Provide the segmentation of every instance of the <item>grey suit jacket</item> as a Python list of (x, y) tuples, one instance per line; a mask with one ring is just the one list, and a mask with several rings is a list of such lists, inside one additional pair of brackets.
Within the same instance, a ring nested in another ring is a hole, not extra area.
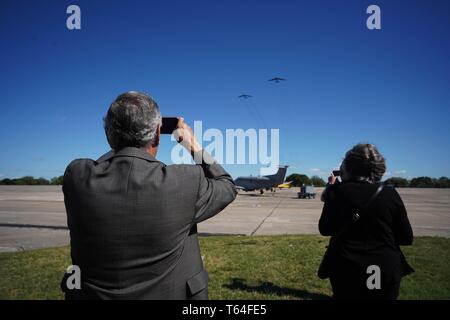
[(71, 262), (81, 268), (81, 289), (67, 289), (65, 276), (61, 284), (67, 299), (207, 299), (208, 274), (204, 269), (200, 253), (196, 224), (217, 214), (236, 198), (236, 192), (232, 178), (219, 164), (185, 165), (165, 165), (141, 149), (129, 147), (116, 152), (111, 151), (95, 161), (90, 159), (77, 159), (70, 163), (64, 175), (63, 190), (71, 241)]

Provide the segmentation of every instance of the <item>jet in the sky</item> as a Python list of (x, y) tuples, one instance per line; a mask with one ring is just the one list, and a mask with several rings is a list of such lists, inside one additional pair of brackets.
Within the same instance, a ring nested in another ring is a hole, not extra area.
[(273, 190), (279, 185), (283, 183), (286, 173), (288, 166), (280, 166), (276, 174), (263, 176), (255, 176), (239, 177), (234, 181), (237, 189), (246, 191), (250, 191), (259, 190), (262, 195), (265, 190)]
[(281, 81), (285, 81), (286, 79), (278, 77), (274, 77), (274, 78), (267, 80), (270, 81), (274, 81), (275, 83), (279, 83)]
[(253, 97), (251, 95), (245, 94), (240, 94), (242, 95), (238, 96), (238, 98), (247, 99)]

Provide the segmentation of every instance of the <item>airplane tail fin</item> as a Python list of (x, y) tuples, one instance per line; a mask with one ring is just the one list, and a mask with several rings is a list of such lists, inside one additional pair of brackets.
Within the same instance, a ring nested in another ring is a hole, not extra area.
[(270, 179), (273, 180), (276, 185), (281, 184), (284, 182), (284, 181), (288, 166), (279, 166), (279, 168), (276, 174), (266, 176)]

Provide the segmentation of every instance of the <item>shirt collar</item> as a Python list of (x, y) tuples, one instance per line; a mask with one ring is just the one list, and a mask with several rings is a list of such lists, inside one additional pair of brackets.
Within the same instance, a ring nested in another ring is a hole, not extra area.
[(126, 147), (117, 151), (113, 150), (111, 150), (103, 155), (98, 159), (97, 158), (97, 162), (103, 162), (115, 157), (133, 157), (138, 158), (149, 161), (159, 161), (156, 159), (151, 155), (147, 152), (142, 149), (134, 147)]

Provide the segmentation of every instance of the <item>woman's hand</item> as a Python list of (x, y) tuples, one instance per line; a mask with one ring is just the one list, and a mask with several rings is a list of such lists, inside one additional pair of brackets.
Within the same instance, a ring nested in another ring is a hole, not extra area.
[(333, 175), (333, 172), (328, 178), (328, 183), (331, 184), (335, 184), (336, 182), (337, 177)]

